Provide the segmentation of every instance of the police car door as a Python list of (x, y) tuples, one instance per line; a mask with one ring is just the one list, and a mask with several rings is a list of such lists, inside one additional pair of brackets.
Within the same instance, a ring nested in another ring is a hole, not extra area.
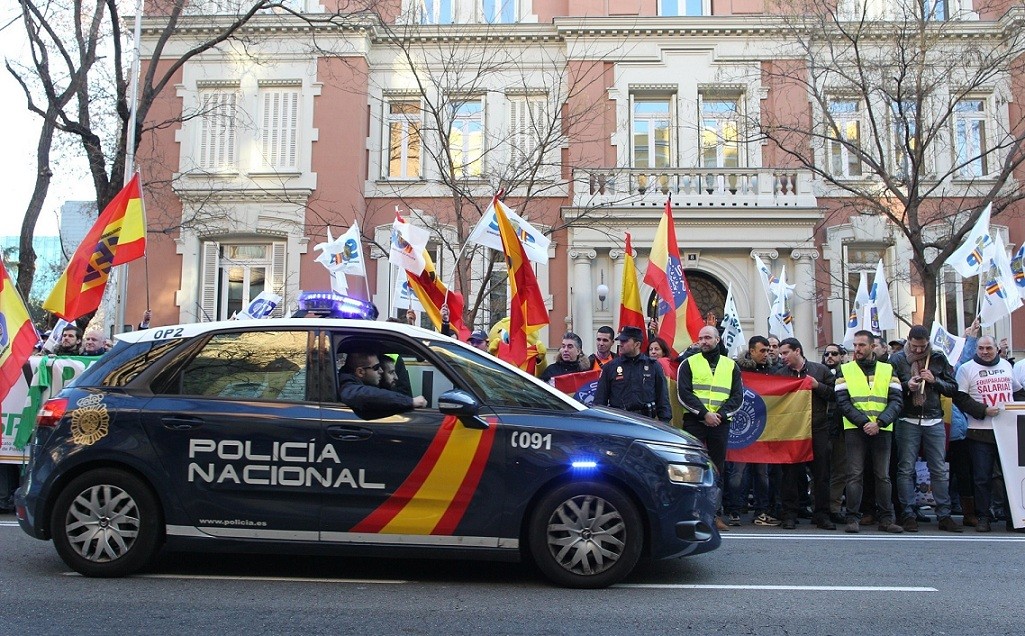
[(396, 334), (364, 333), (351, 329), (336, 331), (332, 337), (339, 367), (352, 352), (372, 349), (383, 364), (396, 363), (400, 392), (408, 377), (408, 395), (426, 397), (429, 406), (375, 419), (363, 419), (346, 403), (325, 404), (323, 411), (327, 442), (336, 449), (343, 472), (323, 503), (322, 540), (327, 542), (476, 547), (493, 547), (498, 544), (495, 526), (502, 500), (501, 494), (481, 488), (481, 475), (501, 450), (493, 447), (495, 429), (470, 428), (453, 416), (446, 416), (438, 410), (438, 397), (454, 385), (423, 343)]
[(149, 434), (158, 450), (188, 522), (168, 516), (168, 534), (203, 534), (218, 537), (316, 541), (321, 497), (318, 486), (323, 479), (324, 465), (334, 466), (329, 457), (325, 460), (318, 394), (309, 371), (317, 354), (311, 332), (297, 329), (261, 330), (258, 321), (246, 321), (235, 330), (215, 333), (188, 351), (188, 355), (169, 367), (168, 375), (153, 386), (157, 394), (143, 414)]

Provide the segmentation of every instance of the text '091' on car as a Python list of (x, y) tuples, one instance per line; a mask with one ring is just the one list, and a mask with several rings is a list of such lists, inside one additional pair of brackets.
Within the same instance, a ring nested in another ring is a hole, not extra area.
[(120, 334), (114, 347), (41, 409), (31, 444), (27, 477), (15, 498), (20, 527), (34, 538), (53, 541), (59, 556), (79, 574), (104, 577), (129, 575), (150, 564), (160, 549), (227, 552), (251, 550), (406, 557), (439, 556), (533, 561), (547, 578), (559, 585), (592, 589), (613, 584), (629, 574), (640, 559), (666, 559), (711, 551), (721, 543), (713, 521), (719, 492), (713, 465), (699, 442), (681, 432), (640, 416), (585, 405), (484, 352), (437, 333), (398, 323), (310, 317), (188, 324)]

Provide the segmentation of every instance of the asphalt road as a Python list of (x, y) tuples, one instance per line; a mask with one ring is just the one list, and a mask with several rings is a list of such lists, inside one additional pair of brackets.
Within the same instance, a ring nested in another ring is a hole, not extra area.
[(197, 634), (651, 634), (856, 634), (864, 636), (891, 634), (1021, 634), (1025, 629), (1025, 535), (997, 531), (988, 536), (969, 531), (962, 535), (941, 534), (927, 523), (919, 534), (894, 536), (868, 531), (855, 535), (815, 530), (806, 523), (793, 532), (746, 526), (728, 532), (721, 549), (707, 555), (643, 566), (625, 583), (606, 590), (582, 591), (550, 587), (526, 565), (443, 561), (410, 561), (240, 555), (164, 555), (149, 573), (127, 579), (87, 579), (71, 573), (48, 543), (31, 539), (17, 527), (12, 515), (0, 515), (0, 634), (113, 634), (158, 633)]

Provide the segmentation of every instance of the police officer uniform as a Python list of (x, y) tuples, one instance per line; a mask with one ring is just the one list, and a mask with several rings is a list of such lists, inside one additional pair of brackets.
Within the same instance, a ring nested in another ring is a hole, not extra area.
[[(668, 422), (673, 418), (668, 395), (668, 388), (665, 376), (660, 364), (642, 353), (631, 357), (619, 355), (603, 365), (594, 397), (594, 406), (607, 406), (636, 413)], [(643, 343), (643, 332), (638, 327), (624, 327), (618, 338), (620, 342), (633, 338), (639, 343)]]

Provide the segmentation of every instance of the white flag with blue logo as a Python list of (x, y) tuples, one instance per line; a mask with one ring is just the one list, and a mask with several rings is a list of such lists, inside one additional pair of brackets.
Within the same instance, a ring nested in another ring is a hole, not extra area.
[(994, 248), (994, 241), (990, 231), (991, 205), (987, 205), (976, 224), (955, 252), (944, 262), (964, 277), (980, 275), (988, 266), (989, 258)]
[(350, 229), (337, 239), (332, 238), (330, 227), (327, 228), (328, 242), (317, 244), (313, 249), (321, 250), (321, 254), (315, 259), (331, 272), (341, 272), (366, 277), (366, 271), (358, 223), (354, 222)]
[(396, 277), (396, 283), (393, 295), (393, 300), (392, 307), (396, 309), (403, 310), (412, 309), (417, 312), (423, 312), (424, 309), (415, 292), (409, 284), (407, 275), (403, 274)]
[(236, 313), (235, 319), (239, 320), (252, 319), (260, 319), (268, 317), (272, 312), (282, 301), (282, 297), (270, 291), (264, 291), (254, 298), (244, 310)]
[(950, 366), (956, 366), (959, 361), (966, 342), (965, 338), (956, 336), (948, 332), (938, 321), (934, 321), (930, 338), (931, 345), (934, 350), (942, 352), (946, 357)]
[(503, 211), (516, 231), (529, 260), (541, 264), (547, 264), (549, 259), (548, 252), (551, 240), (512, 210), (507, 207), (495, 197), (480, 219), (465, 241), (477, 244), (502, 252), (504, 249), (495, 214), (495, 206), (502, 206)]
[(1022, 245), (1011, 260), (1010, 264), (1012, 273), (1016, 288), (1020, 297), (1025, 299), (1025, 245)]
[(879, 334), (883, 330), (898, 328), (886, 280), (883, 261), (880, 259), (877, 266), (871, 289), (869, 293), (870, 303), (875, 309), (874, 314), (874, 322), (879, 330), (872, 330)]
[(846, 329), (843, 341), (843, 345), (849, 349), (853, 346), (854, 333), (860, 330), (866, 329), (866, 323), (862, 318), (862, 310), (870, 301), (867, 280), (867, 272), (863, 271), (860, 274), (859, 286), (857, 290), (855, 299), (848, 318)]
[(983, 271), (980, 280), (980, 316), (984, 327), (992, 325), (998, 320), (1009, 315), (1023, 303), (1017, 292), (1014, 277), (1003, 241), (997, 233), (993, 235), (994, 248), (988, 260), (989, 267)]
[(430, 231), (413, 225), (405, 219), (396, 210), (396, 217), (393, 223), (390, 241), (389, 262), (401, 271), (409, 271), (415, 276), (419, 276), (426, 267), (426, 261), (423, 255), (424, 250), (430, 238)]
[(792, 320), (792, 315), (787, 306), (787, 299), (791, 294), (794, 286), (787, 285), (785, 268), (782, 268), (779, 281), (774, 289), (775, 299), (770, 310), (769, 323), (769, 333), (781, 339), (794, 336)]
[(732, 292), (732, 283), (730, 283), (724, 309), (724, 315), (721, 325), (724, 329), (722, 337), (723, 344), (726, 349), (729, 357), (734, 358), (739, 354), (742, 347), (747, 343), (740, 322), (739, 315)]

